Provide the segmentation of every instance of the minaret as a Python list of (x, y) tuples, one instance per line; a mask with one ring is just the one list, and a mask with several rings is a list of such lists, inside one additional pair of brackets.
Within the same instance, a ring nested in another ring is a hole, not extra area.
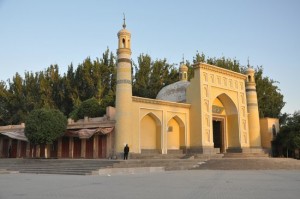
[(188, 79), (188, 68), (185, 64), (184, 61), (184, 57), (179, 68), (179, 80), (182, 81), (187, 81)]
[(120, 155), (123, 150), (124, 146), (128, 143), (129, 147), (132, 145), (131, 136), (132, 131), (131, 130), (131, 115), (132, 93), (132, 88), (131, 65), (131, 48), (130, 46), (131, 34), (126, 28), (125, 17), (124, 15), (124, 19), (123, 28), (118, 33), (118, 38), (117, 61), (117, 74), (116, 97), (116, 114), (115, 137), (115, 144), (114, 142), (115, 155)]
[(256, 88), (255, 77), (254, 75), (255, 73), (254, 69), (250, 67), (249, 63), (249, 59), (248, 61), (248, 67), (246, 71), (247, 78), (246, 85), (246, 96), (247, 100), (248, 118), (249, 129), (250, 145), (251, 148), (261, 148), (261, 139), (260, 130), (259, 115), (258, 104)]

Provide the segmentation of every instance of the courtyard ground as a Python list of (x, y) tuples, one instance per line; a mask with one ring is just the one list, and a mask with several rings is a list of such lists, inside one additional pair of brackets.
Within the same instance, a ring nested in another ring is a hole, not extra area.
[(74, 175), (25, 174), (18, 173), (14, 174), (0, 174), (0, 199), (83, 199), (161, 199), (171, 198), (174, 199), (192, 199), (196, 198), (207, 199), (264, 199), (268, 198), (277, 199), (300, 199), (300, 160), (278, 158), (280, 159), (260, 158), (262, 159), (213, 159), (202, 164), (194, 170), (173, 171), (169, 171), (153, 173), (144, 173), (109, 175), (100, 176), (94, 175), (90, 176)]
[(300, 174), (299, 170), (212, 170), (190, 170), (188, 171), (172, 171), (157, 173), (149, 173), (128, 175), (102, 176), (55, 175), (39, 174), (6, 174), (0, 175), (0, 199), (84, 199), (164, 199), (168, 198), (177, 199), (192, 199), (196, 198), (207, 199), (215, 199), (219, 198), (228, 199), (264, 199), (268, 198), (277, 199), (299, 199), (300, 193)]

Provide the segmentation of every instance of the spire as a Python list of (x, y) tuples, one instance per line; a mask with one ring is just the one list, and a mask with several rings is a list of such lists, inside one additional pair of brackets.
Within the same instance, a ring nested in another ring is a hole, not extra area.
[(125, 18), (125, 14), (123, 12), (123, 29), (127, 28), (126, 27)]
[(249, 56), (247, 60), (248, 63), (247, 67), (250, 68), (249, 60)]
[(188, 78), (187, 77), (188, 68), (185, 64), (184, 54), (183, 53), (182, 62), (180, 62), (179, 73), (179, 80), (182, 81), (187, 81)]

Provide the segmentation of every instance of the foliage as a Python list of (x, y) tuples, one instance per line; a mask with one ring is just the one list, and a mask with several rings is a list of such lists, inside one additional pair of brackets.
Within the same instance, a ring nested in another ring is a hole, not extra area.
[(85, 59), (77, 68), (74, 68), (73, 64), (70, 64), (66, 73), (62, 75), (60, 74), (58, 65), (51, 65), (43, 71), (34, 73), (32, 72), (25, 72), (24, 77), (17, 73), (15, 75), (12, 79), (6, 82), (0, 81), (0, 125), (20, 124), (25, 121), (26, 118), (31, 111), (42, 108), (51, 108), (58, 109), (63, 112), (64, 115), (77, 115), (76, 110), (83, 101), (95, 97), (100, 104), (102, 114), (107, 105), (114, 105), (116, 81), (116, 68), (115, 55), (107, 49), (102, 55), (101, 59), (92, 60), (89, 58)]
[(66, 129), (67, 125), (67, 120), (65, 116), (59, 111), (55, 109), (36, 109), (30, 113), (27, 118), (25, 124), (25, 134), (29, 141), (34, 144), (50, 144), (59, 137), (63, 135)]
[[(17, 72), (14, 77), (6, 82), (0, 81), (0, 125), (18, 124), (25, 121), (26, 118), (31, 111), (42, 108), (50, 108), (59, 109), (65, 115), (71, 116), (75, 120), (79, 119), (78, 116), (83, 117), (84, 113), (78, 113), (80, 105), (88, 99), (95, 98), (100, 106), (100, 111), (103, 115), (107, 106), (114, 106), (116, 89), (116, 59), (114, 54), (107, 49), (102, 55), (102, 57), (94, 60), (88, 57), (75, 68), (71, 62), (65, 75), (60, 74), (58, 65), (51, 65), (43, 71), (37, 72), (25, 72), (24, 78)], [(138, 56), (137, 63), (133, 63), (132, 84), (133, 95), (142, 97), (155, 98), (157, 94), (163, 87), (178, 81), (179, 77), (178, 68), (173, 64), (168, 63), (167, 59), (159, 59), (153, 60), (149, 54), (142, 54)], [(283, 106), (284, 106), (283, 97), (277, 85), (278, 82), (263, 76), (263, 69), (260, 67), (256, 69), (256, 79), (259, 108), (261, 117), (278, 117)], [(185, 63), (189, 69), (188, 74), (188, 79), (193, 78), (194, 72), (192, 64), (198, 62), (205, 62), (220, 67), (238, 72), (242, 72), (246, 69), (239, 64), (238, 60), (223, 57), (219, 58), (208, 58), (203, 54), (197, 52), (192, 61), (186, 60)]]
[(283, 100), (283, 95), (281, 94), (279, 89), (277, 85), (275, 85), (279, 82), (273, 80), (268, 77), (263, 77), (263, 68), (261, 67), (256, 68), (255, 77), (257, 94), (259, 109), (259, 113), (261, 118), (266, 117), (279, 118), (281, 110), (284, 107), (285, 103)]
[[(282, 124), (280, 130), (279, 134), (276, 136), (275, 143), (279, 148), (285, 151), (293, 151), (296, 149), (300, 149), (300, 111), (296, 111), (293, 115), (288, 115), (286, 118), (285, 123)], [(285, 154), (282, 152), (281, 150), (281, 154)]]
[(151, 98), (155, 98), (158, 93), (163, 87), (175, 82), (178, 81), (178, 70), (174, 68), (174, 65), (168, 63), (166, 59), (159, 59), (152, 61), (150, 56), (141, 54), (138, 58), (138, 65), (134, 64), (135, 69), (135, 73), (133, 76), (133, 95), (143, 97)]
[(102, 115), (103, 113), (103, 111), (99, 103), (96, 98), (91, 98), (82, 102), (78, 109), (77, 116), (80, 119), (84, 118), (85, 116), (90, 117), (98, 117)]

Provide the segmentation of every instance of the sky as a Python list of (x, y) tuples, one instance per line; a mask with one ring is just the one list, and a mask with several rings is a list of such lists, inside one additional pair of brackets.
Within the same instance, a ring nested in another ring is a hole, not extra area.
[(72, 62), (75, 67), (88, 57), (93, 58), (100, 57), (107, 48), (116, 53), (117, 43), (117, 32), (122, 28), (123, 18), (125, 12), (127, 28), (132, 34), (131, 42), (132, 46), (132, 57), (135, 62), (140, 54), (148, 54), (154, 59), (167, 59), (169, 63), (179, 64), (183, 57), (191, 61), (197, 52), (203, 53), (208, 57), (225, 57), (239, 60), (240, 64), (246, 66), (248, 57), (253, 67), (262, 66), (264, 70), (264, 75), (279, 82), (277, 85), (284, 96), (285, 106), (281, 112), (292, 113), (300, 108), (300, 85), (297, 81), (299, 77), (300, 67), (300, 1), (296, 0), (168, 0), (138, 0), (111, 0), (107, 1), (95, 0), (7, 0), (0, 0), (0, 80), (5, 81), (12, 78), (17, 72), (24, 77), (25, 71), (34, 72), (43, 71), (52, 64), (58, 64), (61, 74), (65, 73)]

